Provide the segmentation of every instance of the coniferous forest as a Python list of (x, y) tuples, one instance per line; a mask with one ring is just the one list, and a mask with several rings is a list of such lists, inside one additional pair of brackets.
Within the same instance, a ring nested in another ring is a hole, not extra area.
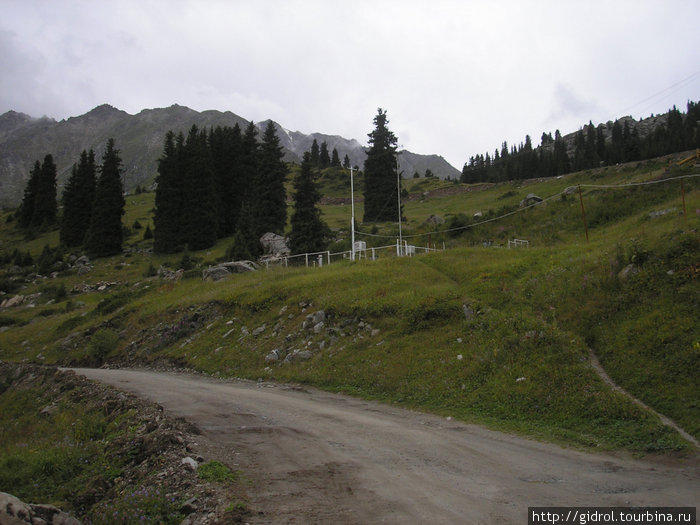
[(252, 121), (243, 132), (239, 126), (213, 128), (208, 131), (192, 126), (186, 137), (181, 133), (167, 132), (164, 149), (158, 165), (154, 241), (154, 251), (161, 253), (174, 253), (185, 249), (200, 250), (212, 246), (220, 238), (234, 236), (234, 245), (229, 252), (236, 258), (252, 258), (260, 255), (259, 237), (267, 232), (283, 234), (287, 219), (286, 196), (284, 182), (288, 172), (274, 125), (270, 120), (259, 143), (257, 139), (257, 129)]
[(516, 147), (503, 142), (501, 148), (489, 153), (472, 156), (464, 166), (460, 180), (464, 183), (496, 182), (529, 178), (558, 176), (569, 172), (626, 162), (642, 160), (700, 147), (700, 103), (688, 102), (686, 114), (681, 113), (675, 106), (666, 114), (666, 122), (656, 126), (652, 132), (642, 138), (636, 129), (630, 126), (630, 119), (622, 119), (596, 126), (590, 122), (575, 134), (573, 145), (567, 144), (558, 129), (553, 138), (551, 133), (542, 133), (540, 146), (534, 148), (530, 136), (526, 136), (525, 142)]
[(25, 189), (22, 202), (17, 212), (19, 226), (25, 229), (31, 238), (33, 231), (59, 227), (61, 244), (65, 247), (82, 247), (93, 256), (108, 256), (121, 252), (124, 231), (121, 222), (125, 204), (121, 179), (122, 171), (122, 161), (114, 140), (109, 138), (100, 166), (96, 165), (94, 151), (83, 151), (78, 164), (73, 166), (62, 195), (62, 212), (59, 217), (56, 182), (57, 170), (51, 154), (45, 156), (43, 163), (36, 161)]

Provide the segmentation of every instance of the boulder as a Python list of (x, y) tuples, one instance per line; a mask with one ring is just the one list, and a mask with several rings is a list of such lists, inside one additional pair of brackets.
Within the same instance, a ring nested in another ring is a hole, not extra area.
[(50, 525), (81, 525), (80, 521), (52, 505), (36, 504), (27, 504), (10, 494), (0, 492), (0, 524), (5, 525), (45, 524)]
[(265, 362), (268, 363), (275, 362), (279, 361), (280, 357), (280, 350), (276, 348), (269, 353), (265, 356)]
[(543, 201), (543, 199), (533, 193), (529, 193), (522, 201), (521, 200), (519, 206), (522, 207), (526, 207)]
[(234, 273), (243, 273), (252, 271), (256, 271), (260, 267), (252, 261), (242, 260), (222, 263), (215, 266), (210, 266), (201, 273), (204, 280), (218, 281)]
[(320, 310), (308, 315), (306, 318), (306, 322), (304, 327), (314, 327), (320, 323), (324, 323), (326, 319), (326, 315), (324, 310)]
[(282, 236), (270, 232), (266, 232), (260, 239), (260, 242), (263, 248), (265, 255), (269, 255), (277, 257), (282, 257), (290, 255), (290, 250), (287, 245), (286, 238)]
[(618, 273), (618, 278), (623, 281), (630, 277), (639, 273), (641, 269), (634, 264), (629, 264)]
[(15, 295), (15, 296), (9, 299), (7, 299), (0, 304), (0, 308), (9, 308), (21, 305), (24, 301), (25, 300), (25, 296), (21, 295)]

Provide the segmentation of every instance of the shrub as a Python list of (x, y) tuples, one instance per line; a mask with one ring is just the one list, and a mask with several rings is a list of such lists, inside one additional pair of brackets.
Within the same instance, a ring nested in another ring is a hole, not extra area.
[(232, 471), (224, 464), (218, 461), (210, 461), (200, 466), (197, 470), (199, 477), (205, 481), (214, 482), (219, 482), (234, 481), (238, 478), (238, 474), (236, 472)]
[(116, 348), (119, 339), (119, 335), (114, 330), (103, 328), (94, 333), (88, 345), (88, 356), (93, 359), (101, 363), (108, 354)]

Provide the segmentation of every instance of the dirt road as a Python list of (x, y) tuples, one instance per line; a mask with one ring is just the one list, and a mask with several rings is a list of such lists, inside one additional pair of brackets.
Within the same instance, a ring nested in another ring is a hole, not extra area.
[(245, 471), (252, 479), (252, 507), (264, 512), (247, 520), (251, 523), (414, 524), (435, 523), (464, 524), (527, 523), (527, 506), (697, 506), (700, 498), (700, 465), (697, 457), (683, 462), (672, 460), (638, 461), (611, 456), (581, 453), (437, 417), (305, 388), (211, 379), (199, 376), (131, 370), (76, 369), (76, 372), (161, 404), (169, 414), (187, 419), (203, 431), (198, 442), (207, 456)]

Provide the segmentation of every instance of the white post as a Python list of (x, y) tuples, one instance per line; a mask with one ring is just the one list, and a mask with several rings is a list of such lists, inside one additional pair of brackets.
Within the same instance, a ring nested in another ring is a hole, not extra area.
[(372, 254), (372, 259), (373, 261), (376, 260), (375, 255), (375, 248), (371, 248)]
[[(402, 243), (402, 228), (401, 205), (401, 188), (399, 167), (398, 156), (398, 150), (396, 156), (397, 180), (397, 187), (398, 209), (398, 214), (399, 236), (399, 245), (403, 244)], [(399, 257), (402, 254), (398, 253)]]
[(350, 168), (351, 176), (351, 241), (352, 245), (351, 252), (351, 260), (355, 262), (355, 239), (354, 224), (355, 220), (354, 197), (354, 189), (353, 172), (353, 168), (351, 164)]
[(325, 252), (327, 253), (327, 262), (330, 266), (330, 251)]
[(309, 265), (308, 254), (307, 252), (305, 255), (306, 265), (307, 269)]

